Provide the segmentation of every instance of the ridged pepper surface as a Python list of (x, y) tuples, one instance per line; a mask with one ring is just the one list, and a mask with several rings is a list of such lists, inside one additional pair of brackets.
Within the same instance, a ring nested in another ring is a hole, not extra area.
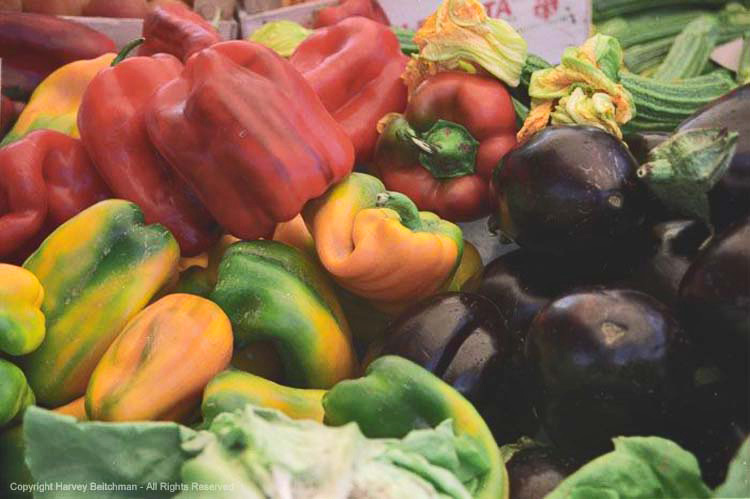
[(172, 235), (161, 225), (144, 226), (142, 213), (136, 205), (122, 200), (105, 200), (87, 209), (57, 228), (26, 261), (23, 266), (36, 275), (46, 292), (41, 307), (46, 319), (46, 337), (39, 348), (22, 359), (23, 368), (41, 406), (55, 407), (65, 404), (84, 394), (91, 374), (104, 353), (130, 319), (140, 311), (176, 270), (180, 250)]
[(159, 54), (152, 57), (132, 57), (100, 72), (91, 82), (84, 95), (78, 117), (78, 124), (83, 142), (102, 176), (114, 193), (120, 198), (134, 202), (142, 209), (148, 223), (160, 223), (169, 229), (178, 241), (183, 255), (193, 256), (207, 249), (220, 237), (218, 227), (192, 190), (169, 166), (150, 142), (147, 134), (144, 115), (148, 99), (163, 85), (179, 75), (183, 65), (171, 55)]
[(226, 314), (213, 302), (197, 296), (185, 294), (172, 294), (160, 299), (146, 308), (133, 318), (110, 346), (99, 362), (90, 379), (86, 394), (86, 413), (90, 419), (108, 421), (181, 420), (197, 409), (204, 388), (213, 377), (227, 367), (232, 355), (232, 328)]
[(355, 147), (357, 163), (363, 164), (370, 160), (378, 137), (377, 122), (388, 113), (401, 112), (405, 109), (407, 100), (407, 88), (401, 76), (409, 59), (402, 53), (397, 37), (389, 27), (362, 17), (352, 17), (323, 29), (318, 30), (300, 44), (290, 58), (292, 65), (303, 74), (328, 110), (347, 132)]
[(326, 389), (339, 381), (356, 374), (356, 360), (347, 323), (330, 283), (321, 268), (312, 260), (296, 249), (274, 241), (239, 242), (228, 248), (220, 265), (217, 284), (210, 296), (227, 314), (232, 322), (236, 349), (258, 341), (271, 343), (276, 349), (284, 367), (284, 383), (294, 387)]
[(59, 68), (42, 81), (34, 91), (28, 103), (21, 113), (12, 129), (3, 139), (0, 146), (16, 141), (36, 129), (49, 129), (56, 130), (76, 138), (80, 137), (77, 125), (77, 116), (83, 94), (87, 86), (98, 72), (110, 65), (116, 54), (108, 53), (94, 59), (76, 61)]
[(154, 5), (144, 19), (143, 28), (143, 36), (146, 42), (139, 48), (139, 55), (148, 56), (160, 53), (170, 54), (185, 62), (194, 53), (221, 41), (221, 37), (211, 24), (184, 4), (180, 2), (167, 2)]
[(45, 236), (58, 226), (81, 211), (98, 202), (111, 197), (111, 193), (100, 177), (90, 160), (80, 140), (52, 130), (37, 130), (19, 140), (0, 149), (0, 207), (0, 261), (21, 261), (32, 252)]
[(474, 458), (484, 460), (485, 472), (479, 480), (473, 496), (478, 499), (507, 499), (509, 493), (507, 472), (498, 447), (489, 428), (474, 407), (452, 387), (415, 363), (397, 356), (384, 356), (371, 363), (363, 378), (343, 381), (327, 392), (323, 399), (326, 424), (338, 426), (355, 421), (363, 433), (369, 438), (402, 438), (410, 431), (428, 426), (433, 427), (451, 418), (457, 435), (471, 440), (476, 447), (478, 455)]
[(3, 72), (2, 85), (3, 93), (17, 99), (25, 99), (44, 78), (57, 69), (70, 62), (96, 58), (106, 53), (114, 52), (116, 48), (114, 42), (107, 36), (84, 25), (54, 16), (27, 13), (7, 12), (0, 12), (0, 56), (3, 60)]
[(454, 221), (469, 221), (490, 214), (489, 185), (492, 172), (502, 158), (516, 143), (516, 119), (510, 96), (503, 83), (491, 77), (460, 72), (443, 72), (429, 78), (420, 85), (411, 96), (405, 115), (393, 114), (386, 117), (379, 123), (380, 134), (373, 162), (375, 172), (388, 189), (402, 192), (411, 198), (420, 209), (434, 212), (444, 218)]
[(399, 310), (420, 299), (436, 293), (449, 283), (462, 257), (463, 237), (459, 227), (428, 212), (419, 212), (413, 202), (401, 193), (388, 191), (380, 180), (367, 174), (353, 173), (346, 179), (333, 187), (323, 196), (308, 203), (303, 212), (303, 217), (312, 234), (319, 260), (341, 287), (388, 310)]
[(341, 127), (326, 110), (313, 90), (291, 64), (267, 48), (251, 42), (232, 41), (219, 43), (197, 53), (188, 60), (181, 75), (160, 88), (152, 99), (146, 117), (149, 135), (153, 143), (171, 165), (193, 188), (219, 223), (234, 236), (248, 240), (271, 236), (276, 223), (293, 219), (308, 200), (322, 195), (326, 189), (351, 171), (354, 159), (352, 142)]
[(305, 419), (318, 421), (322, 423), (324, 414), (322, 400), (326, 390), (294, 388), (283, 386), (253, 374), (237, 370), (229, 370), (219, 374), (209, 382), (204, 391), (202, 406), (203, 419), (210, 420), (217, 415), (224, 412), (232, 412), (238, 409), (243, 409), (245, 405), (251, 404), (261, 407), (278, 409), (293, 419)]

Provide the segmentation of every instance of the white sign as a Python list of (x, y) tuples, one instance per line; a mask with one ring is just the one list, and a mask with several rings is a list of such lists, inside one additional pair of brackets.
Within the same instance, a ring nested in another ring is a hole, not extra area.
[[(591, 0), (482, 0), (489, 16), (506, 20), (518, 30), (528, 42), (529, 51), (544, 58), (553, 63), (558, 63), (565, 47), (581, 45), (591, 33)], [(388, 15), (393, 25), (416, 30), (421, 24), (440, 4), (442, 0), (378, 0)], [(324, 0), (308, 4), (303, 4), (258, 14), (253, 16), (241, 15), (244, 38), (264, 23), (271, 20), (286, 19), (311, 25), (315, 11), (324, 6), (336, 3), (335, 0)]]
[[(588, 38), (591, 28), (591, 2), (578, 0), (483, 0), (482, 2), (489, 16), (506, 20), (518, 30), (527, 41), (531, 53), (541, 56), (551, 62), (558, 63), (564, 47), (580, 45)], [(380, 0), (381, 5), (387, 13), (393, 25), (416, 30), (422, 23), (440, 4), (441, 0)]]

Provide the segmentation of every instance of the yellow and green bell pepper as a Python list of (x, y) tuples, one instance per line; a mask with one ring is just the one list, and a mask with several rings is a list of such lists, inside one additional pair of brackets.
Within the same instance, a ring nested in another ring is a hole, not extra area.
[(32, 131), (43, 128), (56, 130), (76, 138), (80, 137), (77, 124), (78, 111), (85, 91), (89, 83), (99, 71), (109, 66), (115, 57), (115, 53), (107, 53), (93, 59), (75, 61), (61, 67), (52, 73), (39, 84), (13, 127), (0, 143), (0, 147), (20, 139)]
[(23, 267), (36, 275), (45, 290), (41, 308), (46, 318), (46, 335), (40, 347), (22, 359), (23, 368), (41, 405), (52, 407), (63, 405), (84, 394), (91, 374), (104, 353), (129, 320), (141, 310), (176, 271), (179, 255), (179, 248), (173, 236), (162, 226), (144, 224), (142, 211), (134, 204), (121, 200), (106, 200), (88, 208), (56, 229), (26, 261)]
[(217, 303), (231, 319), (234, 333), (236, 349), (241, 349), (259, 342), (271, 343), (278, 353), (284, 368), (284, 383), (294, 387), (326, 389), (341, 380), (356, 375), (357, 363), (350, 336), (349, 327), (331, 285), (322, 269), (311, 259), (295, 248), (273, 241), (238, 242), (227, 249), (218, 270), (218, 283), (209, 298)]
[(220, 413), (243, 409), (245, 405), (250, 404), (266, 408), (273, 408), (281, 411), (291, 418), (313, 420), (323, 423), (323, 411), (322, 400), (326, 390), (293, 388), (278, 384), (256, 375), (236, 370), (228, 370), (219, 374), (210, 381), (204, 390), (202, 406), (202, 413), (205, 420), (211, 420)]
[[(40, 309), (44, 294), (44, 290), (36, 276), (24, 268), (6, 264), (0, 264), (0, 355), (5, 354), (16, 356), (27, 354), (39, 347), (45, 337), (45, 318)], [(16, 419), (28, 405), (35, 403), (35, 397), (22, 370), (7, 359), (0, 358), (0, 427)]]

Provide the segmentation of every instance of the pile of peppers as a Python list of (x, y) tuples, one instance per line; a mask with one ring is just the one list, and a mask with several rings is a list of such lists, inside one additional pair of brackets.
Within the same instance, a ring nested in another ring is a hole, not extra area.
[[(483, 472), (471, 487), (476, 498), (509, 498), (509, 477), (499, 446), (538, 430), (530, 396), (499, 409), (529, 379), (521, 365), (526, 331), (536, 313), (567, 288), (563, 283), (551, 290), (526, 285), (536, 274), (510, 256), (484, 269), (480, 252), (465, 237), (465, 224), (492, 215), (522, 246), (538, 234), (521, 226), (543, 227), (550, 219), (532, 224), (538, 205), (511, 189), (541, 180), (522, 168), (530, 155), (546, 153), (558, 125), (585, 125), (586, 140), (615, 143), (635, 111), (630, 93), (617, 83), (621, 54), (616, 41), (601, 34), (566, 52), (561, 65), (525, 75), (526, 42), (507, 22), (490, 18), (479, 0), (444, 0), (405, 47), (376, 0), (346, 0), (317, 12), (313, 28), (286, 21), (269, 23), (245, 40), (224, 40), (210, 23), (179, 2), (155, 4), (144, 20), (142, 36), (116, 54), (113, 41), (65, 20), (42, 15), (0, 13), (0, 54), (12, 77), (3, 89), (0, 153), (0, 442), (16, 442), (0, 452), (0, 469), (6, 459), (23, 463), (20, 435), (24, 410), (33, 404), (84, 421), (174, 421), (193, 425), (252, 404), (335, 427), (354, 422), (368, 438), (395, 438), (451, 420), (456, 436), (471, 442)], [(737, 134), (715, 131), (705, 139), (724, 154), (714, 162), (726, 171), (736, 146)], [(635, 168), (622, 190), (604, 198), (610, 211), (637, 200)], [(53, 49), (41, 46), (38, 39), (67, 31), (72, 34)], [(10, 481), (30, 481), (21, 464), (10, 469)], [(626, 150), (618, 159), (623, 171), (636, 164)], [(516, 98), (526, 84), (531, 111)], [(678, 155), (669, 149), (646, 165)], [(705, 197), (709, 180), (702, 179), (696, 195)], [(543, 252), (555, 245), (544, 239), (534, 249)], [(507, 294), (522, 296), (508, 305)]]

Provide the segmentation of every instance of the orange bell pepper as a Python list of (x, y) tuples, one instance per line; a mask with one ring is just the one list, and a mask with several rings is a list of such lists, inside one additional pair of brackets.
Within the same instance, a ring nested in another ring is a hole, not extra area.
[(359, 296), (367, 299), (383, 310), (399, 310), (411, 303), (441, 290), (452, 278), (462, 257), (463, 239), (460, 228), (430, 212), (419, 212), (413, 202), (403, 194), (387, 191), (381, 181), (369, 175), (354, 173), (330, 189), (324, 196), (308, 203), (303, 211), (303, 217), (312, 234), (320, 261), (340, 286)]

